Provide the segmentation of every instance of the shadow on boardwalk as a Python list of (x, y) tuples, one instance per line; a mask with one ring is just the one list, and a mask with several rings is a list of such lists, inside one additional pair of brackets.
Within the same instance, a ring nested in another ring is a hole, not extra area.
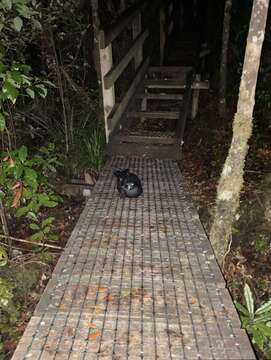
[[(177, 164), (173, 161), (116, 158), (108, 162), (55, 269), (52, 277), (14, 355), (12, 360), (35, 359), (70, 359), (145, 360), (188, 359), (255, 359), (247, 335), (240, 328), (240, 322), (220, 271), (217, 265), (209, 242), (200, 223), (198, 216), (186, 194)], [(119, 199), (111, 169), (115, 167), (128, 167), (139, 175), (143, 182), (144, 194), (137, 199)]]

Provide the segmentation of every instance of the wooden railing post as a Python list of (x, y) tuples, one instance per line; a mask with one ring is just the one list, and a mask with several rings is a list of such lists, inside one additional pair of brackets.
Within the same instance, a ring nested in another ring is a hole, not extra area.
[(163, 65), (164, 59), (164, 55), (166, 39), (166, 28), (165, 30), (166, 16), (165, 9), (166, 8), (162, 7), (160, 9), (160, 65)]
[(111, 112), (114, 107), (115, 103), (115, 89), (113, 84), (109, 89), (106, 89), (104, 82), (104, 78), (106, 74), (110, 71), (113, 65), (112, 50), (112, 46), (111, 44), (104, 48), (104, 49), (99, 46), (100, 57), (101, 77), (101, 81), (103, 101), (103, 108), (105, 125), (106, 141), (108, 142), (111, 129), (109, 122), (108, 124), (108, 119)]
[[(133, 40), (135, 40), (142, 30), (142, 17), (141, 12), (140, 12), (133, 22), (132, 28), (132, 32)], [(135, 68), (135, 72), (138, 69), (143, 59), (143, 43), (139, 48), (135, 55), (134, 60)], [(145, 98), (143, 98), (141, 102), (141, 110), (144, 111), (147, 109), (147, 99)]]
[[(192, 120), (196, 118), (198, 112), (198, 108), (199, 100), (200, 89), (194, 89), (193, 92), (192, 102), (191, 117)], [(200, 74), (196, 74), (195, 76), (195, 80), (196, 82), (200, 82), (201, 78), (201, 76)]]
[[(132, 35), (134, 41), (141, 32), (142, 30), (142, 28), (141, 13), (139, 13), (133, 22), (132, 27)], [(141, 63), (143, 58), (143, 43), (142, 46), (139, 47), (135, 55), (134, 60), (135, 66), (135, 70), (137, 70)]]
[(98, 0), (91, 0), (92, 10), (93, 29), (94, 35), (94, 61), (98, 79), (99, 86), (100, 104), (100, 112), (104, 119), (106, 140), (108, 144), (110, 132), (110, 127), (108, 123), (108, 118), (111, 111), (115, 104), (115, 96), (114, 85), (109, 89), (105, 89), (104, 82), (104, 77), (107, 72), (112, 68), (112, 49), (111, 44), (104, 48), (102, 48), (101, 43), (104, 38), (104, 34), (100, 27), (100, 20), (98, 12)]
[(171, 1), (168, 7), (168, 18), (170, 19), (168, 27), (167, 35), (170, 35), (173, 30), (174, 23), (173, 22), (173, 2)]

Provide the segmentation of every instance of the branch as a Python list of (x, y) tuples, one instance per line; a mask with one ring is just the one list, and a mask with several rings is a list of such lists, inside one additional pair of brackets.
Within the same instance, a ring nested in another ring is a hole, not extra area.
[(0, 238), (10, 239), (11, 240), (24, 243), (30, 244), (34, 245), (39, 246), (50, 248), (61, 250), (63, 250), (63, 248), (58, 246), (48, 244), (44, 243), (36, 242), (28, 240), (16, 238), (14, 237), (4, 235), (0, 235)]

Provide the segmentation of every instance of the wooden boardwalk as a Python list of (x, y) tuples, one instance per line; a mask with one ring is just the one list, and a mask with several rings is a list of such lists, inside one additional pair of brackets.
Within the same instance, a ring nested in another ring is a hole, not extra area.
[[(181, 175), (176, 162), (168, 160), (150, 160), (139, 158), (115, 158), (108, 162), (72, 234), (43, 295), (14, 355), (13, 360), (35, 359), (40, 360), (58, 359), (65, 360), (101, 359), (112, 360), (222, 359), (255, 359), (247, 335), (240, 327), (239, 319), (221, 273), (217, 265), (209, 242), (200, 223), (198, 216), (184, 189)], [(136, 199), (122, 199), (118, 196), (111, 170), (115, 167), (129, 167), (143, 179), (144, 195)]]

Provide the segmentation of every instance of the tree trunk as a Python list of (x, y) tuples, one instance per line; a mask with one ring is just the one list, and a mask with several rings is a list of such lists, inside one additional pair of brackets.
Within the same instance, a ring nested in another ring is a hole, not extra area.
[(227, 67), (228, 51), (230, 32), (231, 12), (232, 4), (232, 0), (225, 0), (224, 17), (223, 31), (222, 40), (221, 54), (220, 67), (220, 75), (219, 98), (219, 113), (221, 117), (226, 117), (226, 100), (227, 78)]
[(266, 21), (269, 4), (269, 0), (254, 0), (251, 17), (241, 80), (237, 108), (233, 123), (233, 134), (231, 146), (218, 184), (216, 206), (214, 218), (210, 233), (210, 238), (218, 263), (223, 267), (225, 257), (229, 249), (231, 236), (232, 225), (235, 219), (239, 204), (240, 191), (243, 185), (243, 175), (246, 155), (248, 150), (248, 141), (251, 135), (252, 129), (252, 120), (255, 98), (255, 92), (262, 48), (265, 32)]
[[(0, 217), (2, 225), (2, 227), (4, 235), (5, 238), (8, 243), (8, 249), (9, 257), (11, 260), (12, 256), (12, 241), (9, 235), (9, 230), (6, 215), (4, 206), (1, 197), (0, 200)], [(1, 193), (1, 189), (0, 191)]]

